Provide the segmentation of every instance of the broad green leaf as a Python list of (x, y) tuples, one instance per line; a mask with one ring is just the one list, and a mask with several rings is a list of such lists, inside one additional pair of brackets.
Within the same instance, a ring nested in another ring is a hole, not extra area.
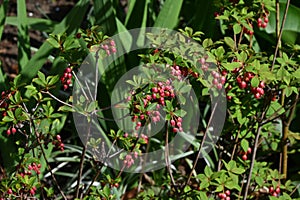
[(67, 112), (75, 112), (75, 109), (69, 106), (65, 105), (60, 107), (59, 107), (58, 111)]
[(259, 78), (257, 77), (253, 77), (251, 80), (251, 86), (254, 87), (258, 87), (259, 85)]
[[(59, 24), (55, 25), (54, 29), (53, 34), (57, 34), (66, 32), (68, 34), (75, 33), (79, 27), (87, 9), (89, 5), (89, 1), (87, 0), (80, 0), (67, 15)], [(25, 82), (32, 80), (32, 79), (37, 73), (41, 68), (48, 58), (54, 48), (49, 43), (45, 42), (39, 49), (35, 54), (29, 61), (22, 69), (20, 72), (22, 75), (22, 80)]]
[(298, 78), (296, 79), (300, 79), (300, 68), (299, 68), (293, 73), (293, 77)]
[(248, 147), (249, 149), (249, 144), (248, 140), (244, 139), (242, 139), (241, 144), (241, 146), (245, 153), (246, 151), (247, 153)]
[(179, 16), (183, 0), (166, 0), (164, 3), (162, 8), (154, 24), (154, 27), (159, 27), (172, 29), (175, 28), (179, 20)]
[(283, 114), (285, 111), (285, 110), (281, 105), (280, 103), (276, 101), (272, 101), (268, 110), (267, 111), (267, 116), (270, 116), (274, 114), (275, 112), (276, 114), (276, 116)]
[(131, 48), (133, 41), (131, 34), (130, 34), (126, 28), (118, 18), (114, 18), (116, 19), (116, 23), (117, 29), (120, 35), (120, 41), (121, 41), (124, 48), (127, 52), (129, 52)]
[(18, 0), (17, 3), (17, 9), (18, 29), (18, 58), (19, 68), (21, 71), (23, 67), (25, 67), (28, 62), (30, 58), (31, 53), (30, 50), (30, 38), (28, 30), (26, 6), (26, 1), (24, 0)]
[(4, 25), (6, 20), (7, 9), (9, 0), (4, 0), (0, 7), (0, 40), (1, 42), (2, 34), (4, 29)]
[[(300, 30), (300, 17), (299, 12), (300, 14), (300, 8), (297, 7), (293, 5), (289, 5), (286, 21), (284, 25), (283, 30), (282, 41), (294, 44), (297, 40), (299, 36)], [(270, 11), (269, 21), (268, 25), (265, 30), (267, 34), (274, 34), (275, 36), (276, 30), (276, 13), (272, 11), (271, 13)], [(281, 23), (285, 12), (286, 2), (280, 2), (280, 21)]]
[(231, 63), (222, 63), (222, 66), (227, 70), (232, 71), (232, 70), (241, 66), (241, 63), (237, 62), (233, 62)]
[(237, 174), (241, 174), (245, 172), (245, 169), (241, 168), (236, 168), (238, 167), (231, 169), (231, 172)]
[(225, 37), (224, 40), (227, 45), (232, 49), (234, 49), (235, 45), (235, 44), (234, 40), (230, 37)]
[(94, 16), (96, 20), (95, 20), (94, 24), (97, 25), (101, 26), (101, 27), (106, 34), (111, 35), (115, 34), (116, 30), (117, 32), (116, 18), (114, 12), (114, 8), (113, 1), (109, 0), (95, 0), (97, 1), (93, 1), (94, 5), (93, 7), (94, 9)]
[(188, 26), (189, 26), (195, 30), (201, 30), (205, 32), (205, 36), (211, 38), (215, 35), (218, 34), (215, 30), (216, 25), (217, 21), (214, 17), (214, 7), (215, 5), (209, 1), (205, 0), (195, 0), (193, 1), (183, 1), (183, 4), (181, 14), (185, 19), (188, 19)]
[[(32, 17), (28, 18), (27, 19), (28, 28), (33, 30), (37, 30), (42, 32), (46, 32), (50, 33), (53, 32), (55, 25), (59, 24), (57, 23), (59, 22), (55, 22), (48, 19), (36, 18), (30, 18)], [(13, 25), (14, 26), (18, 26), (18, 18), (14, 16), (8, 16), (6, 19), (5, 24)]]
[(233, 28), (234, 32), (234, 34), (239, 34), (240, 33), (242, 29), (240, 24), (234, 24)]

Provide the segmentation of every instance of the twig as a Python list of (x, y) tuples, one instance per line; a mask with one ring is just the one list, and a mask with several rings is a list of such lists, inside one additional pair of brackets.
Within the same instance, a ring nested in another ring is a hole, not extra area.
[[(288, 11), (288, 9), (290, 4), (290, 0), (287, 0), (286, 6), (282, 22), (280, 29), (279, 35), (277, 35), (277, 42), (274, 54), (274, 58), (273, 58), (271, 70), (273, 70), (275, 63), (279, 47), (281, 48), (281, 36), (282, 38), (283, 29), (286, 19)], [(279, 13), (279, 1), (277, 0), (276, 5), (276, 12)], [(279, 20), (281, 19), (276, 18), (277, 24), (277, 29), (279, 26)]]
[[(80, 185), (82, 176), (84, 161), (85, 156), (88, 142), (86, 141), (84, 145), (83, 144), (83, 148), (80, 161), (79, 172), (77, 181), (76, 194), (76, 198), (80, 197), (79, 196)], [(86, 138), (88, 139), (90, 134), (90, 121), (88, 124), (88, 128), (87, 132), (88, 134)]]
[(172, 174), (172, 171), (170, 165), (169, 151), (168, 136), (168, 121), (166, 121), (166, 129), (165, 144), (166, 142), (165, 147), (165, 158), (166, 166), (170, 176), (172, 184), (173, 184), (175, 191), (177, 194), (178, 196), (179, 192), (175, 182), (174, 178)]
[(100, 49), (98, 50), (97, 51), (95, 55), (96, 60), (95, 69), (96, 67), (95, 72), (95, 90), (94, 97), (94, 101), (96, 101), (97, 97), (98, 83), (98, 75), (99, 71), (98, 67), (99, 57), (99, 53)]
[(294, 103), (291, 107), (291, 111), (290, 111), (288, 116), (287, 121), (283, 121), (283, 138), (282, 136), (283, 147), (282, 154), (283, 152), (282, 161), (283, 161), (282, 168), (282, 174), (284, 175), (284, 179), (288, 178), (287, 177), (288, 158), (288, 146), (287, 139), (288, 141), (289, 128), (293, 118), (296, 108), (297, 101), (299, 97), (299, 94), (296, 94)]
[(73, 108), (73, 105), (66, 103), (63, 101), (59, 99), (52, 94), (48, 91), (41, 91), (41, 93), (47, 94), (57, 101), (63, 104), (64, 105), (68, 106), (72, 108)]
[(249, 189), (252, 176), (252, 173), (254, 165), (256, 154), (257, 151), (259, 138), (261, 130), (261, 126), (259, 124), (258, 127), (259, 125), (255, 139), (255, 142), (253, 150), (253, 155), (251, 160), (251, 164), (248, 178), (247, 183), (245, 190), (244, 198), (242, 199), (247, 200), (248, 191)]
[(212, 122), (212, 119), (214, 115), (216, 108), (218, 104), (219, 103), (216, 103), (213, 109), (208, 123), (204, 134), (202, 140), (201, 145), (199, 149), (198, 153), (193, 166), (186, 182), (183, 188), (186, 187), (187, 184), (189, 184), (192, 174), (196, 166), (201, 154), (201, 150), (204, 144), (204, 142), (206, 139), (207, 133)]
[[(140, 191), (142, 183), (142, 179), (145, 174), (146, 177), (146, 174), (145, 173), (141, 173), (139, 179), (138, 187), (137, 189), (137, 193), (140, 193)], [(145, 154), (144, 158), (144, 162), (142, 164), (142, 171), (145, 167), (145, 166), (147, 159), (147, 154)], [(148, 141), (146, 149), (146, 153), (148, 153), (150, 146), (150, 141)], [(149, 123), (148, 127), (148, 131), (151, 132), (151, 126)]]
[(102, 165), (100, 167), (97, 171), (97, 173), (94, 177), (92, 181), (89, 185), (87, 190), (84, 196), (86, 196), (89, 192), (93, 184), (96, 180), (100, 174), (103, 166), (104, 166), (105, 163), (107, 159), (108, 158), (111, 151), (117, 140), (115, 138), (110, 148), (103, 161), (102, 160)]
[(38, 135), (34, 127), (34, 130), (33, 130), (36, 136), (37, 140), (42, 152), (44, 158), (47, 165), (49, 171), (51, 175), (53, 180), (61, 194), (64, 199), (67, 200), (67, 198), (64, 193), (60, 186), (59, 185), (53, 173), (49, 163), (45, 152), (42, 145)]
[(243, 186), (244, 186), (245, 175), (244, 173), (242, 182), (241, 186), (241, 190), (239, 191), (238, 200), (240, 200), (241, 195)]
[(90, 100), (89, 99), (84, 89), (82, 88), (84, 88), (78, 78), (75, 72), (73, 70), (72, 73), (74, 77), (78, 83), (82, 91), (82, 92), (84, 95), (86, 99), (86, 100)]
[(240, 132), (241, 128), (241, 124), (238, 131), (238, 132), (236, 136), (234, 147), (232, 151), (231, 158), (232, 161), (235, 153), (235, 152), (238, 142)]

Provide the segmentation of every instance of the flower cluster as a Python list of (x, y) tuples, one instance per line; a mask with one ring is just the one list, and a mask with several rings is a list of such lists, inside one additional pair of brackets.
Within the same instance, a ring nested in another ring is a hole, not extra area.
[[(243, 70), (243, 63), (242, 65), (241, 63), (242, 67), (236, 68), (233, 70), (232, 71), (233, 74), (237, 74), (236, 77), (236, 81), (238, 85), (241, 90), (245, 90), (252, 93), (256, 99), (260, 99), (265, 93), (264, 89), (265, 87), (265, 82), (263, 81), (259, 81), (258, 79), (258, 75), (256, 75), (252, 72), (248, 72)], [(258, 86), (257, 87), (253, 87), (251, 81), (254, 77), (256, 77), (258, 82)], [(226, 89), (227, 93), (228, 92), (234, 87), (230, 84), (229, 84)], [(232, 98), (232, 96), (227, 96), (227, 100), (231, 100)], [(238, 62), (237, 60), (236, 62)]]
[(52, 144), (56, 146), (56, 148), (60, 148), (60, 149), (63, 153), (64, 149), (64, 143), (62, 142), (61, 137), (60, 135), (56, 135), (56, 140), (54, 140), (53, 139)]
[(114, 40), (110, 39), (109, 42), (104, 42), (104, 44), (101, 44), (101, 49), (102, 47), (103, 51), (104, 49), (107, 55), (108, 56), (117, 52), (116, 45)]
[[(161, 109), (161, 106), (165, 106), (165, 101), (168, 100), (175, 98), (175, 92), (170, 80), (166, 80), (165, 82), (159, 82), (153, 85), (150, 89), (149, 93), (140, 95), (135, 94), (135, 91), (131, 92), (132, 96), (127, 97), (127, 101), (131, 101), (132, 117), (132, 121), (136, 123), (135, 129), (137, 130), (146, 123), (150, 119), (155, 123), (160, 121), (161, 119), (159, 109)], [(158, 110), (150, 110), (144, 109), (155, 103), (157, 103), (156, 108)]]
[(65, 69), (63, 74), (60, 79), (62, 84), (63, 84), (63, 89), (66, 90), (68, 89), (72, 82), (72, 68), (69, 67)]

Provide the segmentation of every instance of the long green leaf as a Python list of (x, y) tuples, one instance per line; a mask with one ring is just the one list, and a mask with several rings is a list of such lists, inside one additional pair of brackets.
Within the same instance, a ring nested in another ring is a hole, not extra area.
[(28, 62), (30, 58), (30, 39), (28, 30), (27, 17), (26, 4), (25, 0), (18, 0), (17, 3), (17, 10), (18, 30), (18, 57), (19, 69), (22, 70), (22, 69)]
[(127, 38), (120, 38), (120, 41), (124, 44), (122, 44), (125, 50), (128, 51), (129, 51), (132, 45), (132, 37), (126, 28), (118, 18), (116, 18), (118, 33), (123, 32), (122, 36), (124, 36)]
[(178, 25), (180, 11), (182, 6), (183, 0), (166, 0), (156, 20), (154, 24), (155, 27), (160, 27), (172, 29), (176, 27), (177, 23)]
[[(4, 28), (6, 18), (7, 8), (9, 0), (4, 0), (3, 4), (0, 7), (0, 42), (2, 37), (2, 36)], [(2, 70), (2, 64), (0, 60), (0, 68), (1, 66), (0, 73), (0, 91), (4, 90), (6, 86), (5, 81), (5, 77)]]
[(9, 0), (4, 0), (3, 4), (0, 7), (0, 39), (1, 41), (3, 31), (4, 29), (5, 20), (6, 18), (7, 8)]
[[(285, 42), (291, 43), (295, 43), (299, 38), (300, 32), (300, 8), (297, 7), (293, 5), (290, 5), (289, 7), (287, 16), (283, 31), (282, 40)], [(276, 14), (275, 12), (271, 12), (269, 17), (269, 21), (268, 25), (265, 30), (267, 34), (275, 34), (276, 30)], [(281, 22), (285, 11), (286, 3), (280, 3), (280, 20)]]
[[(96, 19), (95, 24), (103, 27), (104, 34), (112, 35), (121, 32), (125, 32), (125, 34), (129, 39), (130, 35), (126, 34), (127, 29), (120, 21), (116, 16), (114, 11), (115, 9), (115, 5), (113, 5), (111, 0), (98, 0), (94, 2), (94, 14)], [(105, 73), (102, 75), (101, 80), (102, 84), (99, 85), (100, 93), (98, 90), (98, 99), (100, 99), (101, 105), (99, 106), (109, 106), (111, 102), (110, 101), (110, 96), (114, 86), (122, 75), (126, 72), (126, 68), (124, 56), (122, 56), (112, 62), (106, 69)], [(109, 131), (108, 127), (117, 127), (115, 123), (105, 120), (99, 120), (101, 126), (105, 131)], [(111, 119), (113, 118), (112, 114), (109, 110), (109, 112), (104, 112), (98, 114), (105, 117)], [(130, 39), (127, 42), (123, 42), (123, 46), (129, 50), (131, 43)], [(122, 37), (121, 41), (126, 41)], [(98, 69), (102, 71), (105, 69)], [(100, 64), (100, 68), (103, 66)]]
[(101, 26), (102, 27), (103, 27), (105, 33), (109, 35), (113, 35), (116, 31), (117, 30), (116, 25), (115, 17), (114, 12), (114, 7), (111, 0), (95, 0), (94, 3), (94, 13), (96, 20), (96, 24)]
[(196, 0), (194, 1), (184, 1), (183, 4), (181, 14), (187, 21), (187, 25), (194, 29), (195, 30), (200, 30), (205, 33), (206, 37), (212, 37), (219, 33), (216, 30), (216, 21), (213, 14), (214, 10), (214, 4), (211, 3), (211, 1), (203, 0)]
[[(27, 20), (28, 28), (31, 29), (50, 33), (54, 31), (54, 27), (59, 23), (48, 19), (36, 18), (27, 18)], [(17, 26), (18, 24), (18, 18), (14, 16), (8, 16), (7, 18), (6, 16), (5, 24), (7, 24)]]
[(16, 163), (17, 163), (16, 160), (13, 159), (12, 156), (13, 153), (17, 153), (17, 147), (15, 143), (13, 141), (11, 137), (7, 137), (4, 135), (5, 127), (1, 127), (0, 130), (0, 150), (1, 156), (3, 160), (4, 167), (9, 170), (15, 170), (13, 169)]
[[(53, 33), (55, 34), (62, 33), (66, 32), (67, 34), (71, 34), (76, 32), (78, 29), (84, 17), (89, 4), (89, 0), (80, 0), (74, 7), (61, 22), (54, 27), (54, 29)], [(23, 81), (27, 82), (31, 80), (37, 73), (41, 68), (54, 48), (49, 44), (50, 43), (45, 42), (22, 70), (21, 72)]]
[(148, 10), (148, 6), (150, 2), (149, 0), (141, 1), (131, 0), (129, 3), (128, 13), (127, 13), (125, 21), (125, 25), (127, 29), (130, 29), (142, 27), (146, 27), (147, 21)]

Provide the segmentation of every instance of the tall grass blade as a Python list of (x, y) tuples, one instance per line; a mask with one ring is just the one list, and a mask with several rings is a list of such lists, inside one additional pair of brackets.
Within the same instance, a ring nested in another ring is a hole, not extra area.
[(18, 0), (17, 3), (17, 7), (18, 33), (18, 56), (19, 70), (23, 70), (22, 69), (28, 62), (30, 58), (30, 39), (28, 30), (27, 17), (26, 4), (25, 0)]
[[(48, 19), (36, 18), (27, 18), (27, 24), (29, 29), (30, 31), (30, 29), (39, 31), (44, 32), (50, 33), (54, 31), (54, 27), (59, 23)], [(14, 16), (8, 16), (7, 18), (6, 16), (5, 24), (13, 25), (14, 26), (18, 26), (18, 18)]]
[(176, 27), (178, 23), (179, 19), (179, 15), (180, 13), (183, 1), (184, 0), (166, 0), (156, 20), (154, 24), (155, 27), (160, 27), (172, 29)]
[[(80, 0), (74, 7), (67, 15), (59, 24), (55, 25), (53, 33), (55, 34), (62, 33), (66, 32), (68, 35), (72, 34), (76, 32), (80, 26), (83, 19), (87, 10), (89, 4), (89, 0)], [(54, 48), (48, 43), (46, 41), (29, 61), (26, 65), (26, 66), (22, 68), (21, 72), (23, 81), (27, 82), (34, 78), (37, 73), (41, 68)]]
[(3, 4), (0, 7), (0, 39), (1, 41), (3, 30), (4, 30), (5, 20), (6, 18), (7, 8), (9, 0), (4, 0)]

